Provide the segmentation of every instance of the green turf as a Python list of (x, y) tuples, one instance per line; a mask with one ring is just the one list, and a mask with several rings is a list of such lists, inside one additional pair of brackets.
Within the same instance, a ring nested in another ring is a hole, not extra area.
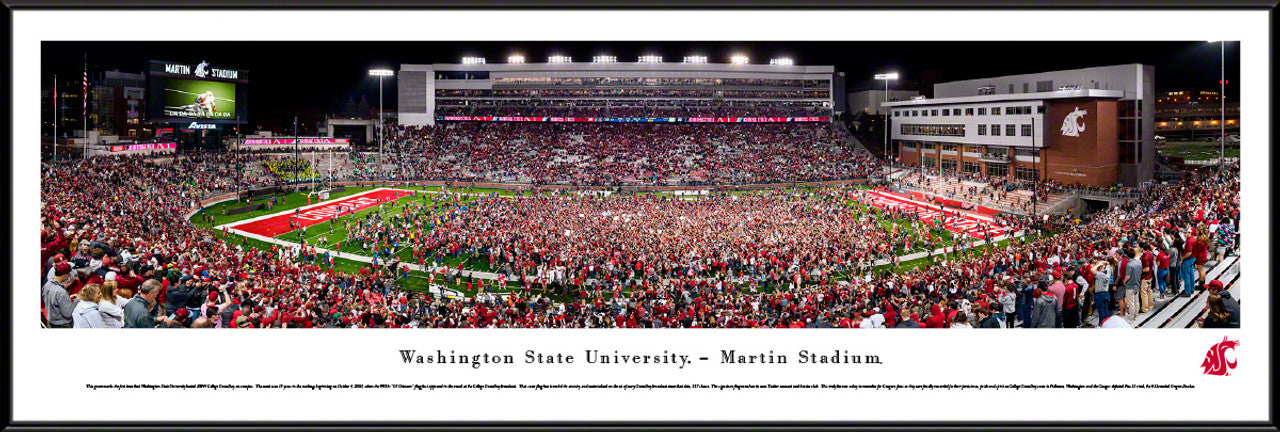
[[(205, 228), (276, 213), (278, 213), (307, 205), (307, 193), (287, 193), (284, 197), (284, 203), (275, 205), (272, 209), (263, 209), (236, 215), (224, 215), (224, 209), (228, 210), (264, 201), (256, 200), (249, 204), (234, 200), (215, 204), (192, 216), (191, 221), (196, 227)], [(330, 199), (336, 199), (375, 189), (374, 187), (349, 187), (342, 192), (331, 194)], [(212, 225), (204, 219), (204, 215), (212, 216), (213, 220)]]
[[(1180, 157), (1186, 160), (1210, 160), (1220, 157), (1222, 150), (1221, 145), (1215, 142), (1195, 141), (1173, 141), (1155, 147), (1159, 153), (1169, 156)], [(1240, 148), (1239, 144), (1228, 143), (1226, 146), (1226, 157), (1231, 158), (1240, 156)]]
[[(331, 249), (334, 243), (342, 243), (342, 253), (368, 256), (368, 252), (345, 241), (348, 231), (340, 224), (342, 220), (357, 221), (378, 209), (374, 207), (357, 212), (354, 217), (346, 215), (330, 233), (326, 222), (310, 226), (306, 238), (309, 242), (316, 242), (321, 236), (327, 236), (329, 241), (323, 247)], [(224, 203), (205, 210), (214, 215), (215, 225), (283, 211), (306, 205), (306, 195), (302, 193), (292, 193), (285, 196), (285, 203), (277, 206), (269, 212), (265, 210), (237, 216), (223, 216), (219, 214)], [(454, 268), (462, 261), (465, 270), (492, 272), (487, 255), (482, 254), (463, 253), (453, 256), (433, 255), (429, 262), (436, 261)], [(908, 251), (897, 251), (901, 255), (954, 244), (957, 235), (943, 229), (934, 229), (933, 234), (940, 240), (932, 245), (919, 245)], [(880, 216), (880, 229), (891, 231), (895, 225), (914, 237), (919, 235), (912, 218), (885, 218)], [(429, 275), (414, 270), (409, 276), (396, 281), (402, 288), (417, 291), (427, 291)], [(430, 203), (435, 194), (421, 194), (413, 198), (394, 201), (385, 211), (392, 214), (397, 213), (406, 206), (418, 203)], [(339, 271), (354, 274), (370, 264), (348, 259), (335, 257), (334, 266)], [(476, 289), (466, 289), (465, 277), (460, 285), (455, 280), (445, 281), (437, 278), (437, 284), (472, 296), (476, 294)], [(229, 240), (246, 244), (254, 248), (269, 250), (272, 244), (232, 234)], [(924, 258), (901, 263), (896, 268), (898, 272), (933, 263), (931, 259)], [(508, 282), (507, 287), (495, 288), (490, 280), (485, 290), (492, 292), (502, 292), (522, 289), (518, 282)], [(505, 190), (485, 188), (453, 189), (465, 193), (487, 193), (498, 192), (503, 195), (513, 195)], [(300, 230), (276, 236), (282, 240), (298, 243), (303, 239)], [(370, 190), (375, 187), (348, 188), (330, 198), (338, 198)], [(869, 206), (852, 201), (846, 203), (857, 212), (879, 212)], [(404, 262), (413, 262), (411, 249), (404, 247), (395, 254)], [(211, 226), (196, 215), (192, 219), (196, 226), (207, 228)], [(400, 187), (404, 189), (435, 191), (439, 187)], [(559, 301), (569, 300), (557, 294), (545, 294)], [(790, 192), (803, 192), (809, 190), (804, 188), (784, 189)], [(737, 193), (764, 193), (770, 191), (738, 191)], [(773, 291), (778, 287), (762, 288), (763, 292)], [(463, 202), (471, 201), (474, 197), (464, 197)], [(738, 288), (747, 290), (749, 286), (744, 284)], [(847, 279), (847, 274), (836, 279)], [(1006, 244), (1008, 239), (997, 243)], [(991, 246), (982, 246), (980, 250)]]

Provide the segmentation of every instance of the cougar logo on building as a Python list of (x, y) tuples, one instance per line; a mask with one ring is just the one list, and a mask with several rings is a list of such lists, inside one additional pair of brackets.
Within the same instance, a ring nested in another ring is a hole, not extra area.
[(202, 78), (207, 77), (208, 73), (207, 69), (209, 65), (206, 61), (202, 61), (196, 68), (193, 74), (198, 77)]
[(1064, 119), (1061, 129), (1062, 135), (1065, 136), (1078, 137), (1080, 133), (1085, 131), (1086, 127), (1082, 122), (1082, 117), (1087, 115), (1087, 110), (1081, 110), (1075, 106), (1075, 110), (1067, 115)]
[(1240, 345), (1238, 341), (1229, 341), (1225, 336), (1223, 341), (1210, 347), (1202, 363), (1203, 373), (1209, 375), (1229, 376), (1229, 369), (1234, 369), (1238, 364), (1234, 361), (1227, 361), (1225, 353), (1229, 350), (1233, 350)]

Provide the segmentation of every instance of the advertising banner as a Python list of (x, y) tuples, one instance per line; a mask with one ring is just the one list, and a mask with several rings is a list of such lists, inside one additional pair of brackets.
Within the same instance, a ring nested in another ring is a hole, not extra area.
[(481, 116), (439, 116), (436, 121), (485, 121), (508, 122), (616, 122), (639, 123), (766, 123), (793, 122), (831, 122), (831, 117), (727, 117), (693, 118), (663, 117), (658, 118), (644, 117), (598, 117), (594, 118), (584, 117), (525, 117), (505, 116), (501, 117)]
[(117, 145), (111, 146), (110, 151), (113, 152), (126, 151), (145, 150), (176, 149), (176, 143), (141, 143), (139, 144)]
[(267, 139), (247, 139), (243, 140), (243, 144), (248, 145), (262, 145), (285, 144), (299, 144), (344, 144), (348, 143), (348, 139), (344, 138), (301, 138), (297, 139), (289, 138), (269, 138)]

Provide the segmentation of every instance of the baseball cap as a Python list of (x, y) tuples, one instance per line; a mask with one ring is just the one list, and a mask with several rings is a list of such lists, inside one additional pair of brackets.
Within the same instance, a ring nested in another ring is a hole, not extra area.
[(190, 310), (184, 307), (180, 308), (178, 308), (174, 313), (175, 316), (179, 319), (187, 318), (190, 314)]
[(1208, 289), (1217, 291), (1223, 289), (1224, 287), (1223, 283), (1219, 280), (1214, 280), (1210, 281), (1207, 285)]
[(60, 276), (66, 275), (71, 272), (71, 267), (68, 263), (64, 262), (59, 262), (55, 267), (55, 275)]

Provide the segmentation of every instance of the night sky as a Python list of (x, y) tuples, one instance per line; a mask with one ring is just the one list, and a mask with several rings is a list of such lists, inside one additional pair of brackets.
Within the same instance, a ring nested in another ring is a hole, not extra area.
[[(593, 55), (615, 55), (620, 62), (633, 62), (641, 54), (660, 54), (665, 62), (678, 62), (686, 55), (706, 55), (711, 63), (727, 63), (731, 54), (745, 53), (753, 64), (766, 64), (771, 57), (791, 57), (797, 65), (834, 65), (838, 72), (845, 72), (849, 91), (869, 84), (874, 73), (898, 71), (905, 82), (930, 83), (1004, 75), (1142, 62), (1155, 66), (1156, 91), (1184, 88), (1217, 88), (1219, 76), (1219, 44), (1201, 41), (1171, 42), (703, 42), (360, 42), (44, 42), (42, 64), (44, 81), (51, 82), (53, 75), (77, 78), (83, 70), (83, 57), (87, 54), (91, 76), (102, 71), (145, 72), (147, 59), (164, 60), (194, 64), (206, 60), (214, 67), (247, 70), (250, 75), (249, 124), (278, 132), (291, 125), (294, 114), (302, 115), (302, 122), (314, 125), (324, 114), (342, 111), (349, 98), (365, 98), (373, 108), (378, 105), (378, 80), (366, 74), (371, 67), (391, 67), (404, 63), (458, 63), (463, 56), (484, 56), (489, 63), (504, 63), (509, 55), (520, 53), (531, 63), (543, 62), (551, 54), (571, 55), (575, 62), (589, 62)], [(1239, 44), (1227, 43), (1227, 97), (1234, 95), (1239, 73)], [(384, 79), (383, 107), (394, 111), (396, 105), (395, 79)]]

